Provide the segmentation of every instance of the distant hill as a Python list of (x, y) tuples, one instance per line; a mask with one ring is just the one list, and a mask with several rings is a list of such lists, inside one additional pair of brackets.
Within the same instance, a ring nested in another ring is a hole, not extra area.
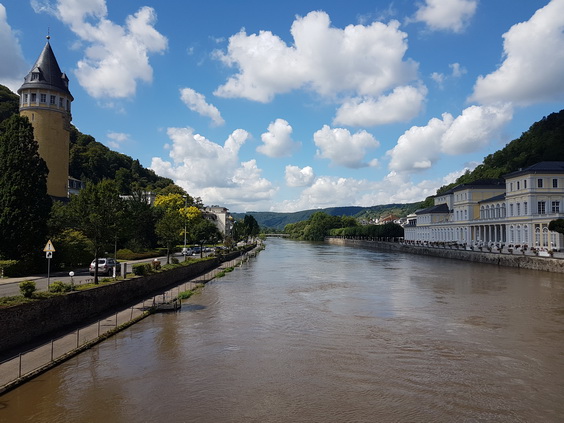
[(288, 224), (307, 220), (314, 213), (320, 211), (333, 216), (349, 216), (368, 219), (375, 218), (385, 215), (392, 214), (399, 216), (406, 216), (421, 207), (422, 203), (418, 203), (381, 205), (369, 207), (352, 206), (344, 207), (336, 207), (321, 209), (314, 209), (296, 212), (287, 213), (279, 212), (262, 212), (232, 213), (233, 217), (238, 220), (243, 220), (246, 214), (252, 215), (261, 227), (265, 228), (269, 228), (280, 231)]

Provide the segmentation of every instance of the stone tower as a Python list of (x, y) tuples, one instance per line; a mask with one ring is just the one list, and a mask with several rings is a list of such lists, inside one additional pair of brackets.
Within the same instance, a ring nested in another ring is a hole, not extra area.
[(51, 196), (57, 198), (64, 198), (68, 197), (69, 146), (72, 96), (68, 88), (68, 78), (60, 69), (47, 37), (47, 42), (41, 54), (28, 74), (18, 92), (20, 96), (20, 115), (28, 117), (34, 129), (34, 136), (39, 145), (39, 154), (45, 161), (49, 170), (47, 182), (47, 193)]

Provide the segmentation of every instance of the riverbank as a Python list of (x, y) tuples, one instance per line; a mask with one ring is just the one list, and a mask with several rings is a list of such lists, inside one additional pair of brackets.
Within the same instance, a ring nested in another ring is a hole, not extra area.
[(254, 248), (250, 245), (247, 249), (227, 254), (221, 257), (215, 257), (199, 261), (195, 263), (142, 277), (135, 277), (121, 280), (107, 284), (101, 284), (94, 288), (81, 291), (74, 291), (66, 294), (19, 305), (0, 309), (0, 357), (18, 348), (32, 343), (37, 339), (54, 336), (64, 331), (71, 330), (76, 326), (98, 318), (104, 314), (119, 309), (128, 308), (142, 299), (150, 297), (164, 291), (170, 287), (196, 277), (218, 267), (224, 262), (232, 260)]
[[(20, 385), (97, 344), (143, 319), (154, 312), (158, 303), (178, 298), (181, 304), (181, 293), (197, 290), (208, 282), (224, 274), (226, 269), (239, 265), (250, 257), (256, 255), (263, 247), (259, 245), (225, 256), (220, 262), (216, 260), (217, 265), (194, 277), (170, 284), (164, 289), (153, 291), (152, 296), (146, 296), (137, 303), (130, 303), (126, 306), (115, 308), (94, 320), (84, 321), (79, 325), (68, 329), (52, 340), (45, 336), (37, 337), (41, 340), (32, 348), (24, 348), (12, 354), (6, 354), (7, 358), (0, 362), (0, 395)], [(180, 268), (171, 270), (165, 273), (175, 272), (170, 279), (177, 279)], [(146, 278), (137, 278), (137, 282), (142, 282)], [(50, 320), (57, 320), (55, 316), (51, 316)], [(0, 318), (2, 314), (0, 309)]]
[(366, 248), (381, 251), (399, 252), (468, 261), (487, 264), (559, 273), (564, 273), (564, 259), (551, 257), (542, 257), (527, 253), (520, 252), (498, 251), (495, 250), (489, 251), (470, 250), (448, 245), (436, 246), (427, 246), (410, 244), (399, 242), (347, 238), (341, 237), (326, 237), (325, 242), (330, 244)]

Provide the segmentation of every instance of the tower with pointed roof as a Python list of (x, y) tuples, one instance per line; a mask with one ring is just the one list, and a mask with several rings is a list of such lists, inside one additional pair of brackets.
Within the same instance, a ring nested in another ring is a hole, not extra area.
[(68, 194), (69, 148), (71, 113), (71, 103), (74, 99), (69, 90), (68, 85), (69, 81), (65, 73), (61, 72), (49, 42), (50, 37), (48, 35), (46, 45), (36, 62), (25, 78), (23, 84), (18, 91), (20, 98), (20, 115), (28, 117), (34, 129), (34, 136), (39, 145), (39, 154), (46, 162), (49, 172), (47, 182), (47, 191), (50, 196), (57, 198), (66, 198)]

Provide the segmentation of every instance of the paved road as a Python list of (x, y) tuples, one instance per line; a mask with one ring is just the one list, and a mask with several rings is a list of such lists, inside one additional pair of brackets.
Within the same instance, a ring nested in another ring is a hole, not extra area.
[[(65, 283), (70, 283), (71, 279), (67, 271), (64, 272), (52, 272), (48, 279), (47, 274), (35, 275), (24, 277), (0, 279), (0, 297), (5, 296), (13, 296), (20, 295), (19, 284), (21, 281), (28, 280), (34, 280), (38, 291), (47, 291), (49, 283), (56, 281), (61, 281)], [(83, 269), (74, 270), (75, 275), (71, 280), (76, 284), (83, 284), (93, 282), (93, 276), (90, 276), (88, 268)], [(132, 272), (130, 265), (145, 262), (151, 262), (154, 258), (148, 259), (128, 261), (128, 272)], [(166, 256), (158, 257), (157, 258), (162, 264), (166, 263)], [(177, 258), (182, 261), (183, 257), (178, 253)], [(99, 275), (99, 278), (103, 278), (108, 276), (103, 275)]]

